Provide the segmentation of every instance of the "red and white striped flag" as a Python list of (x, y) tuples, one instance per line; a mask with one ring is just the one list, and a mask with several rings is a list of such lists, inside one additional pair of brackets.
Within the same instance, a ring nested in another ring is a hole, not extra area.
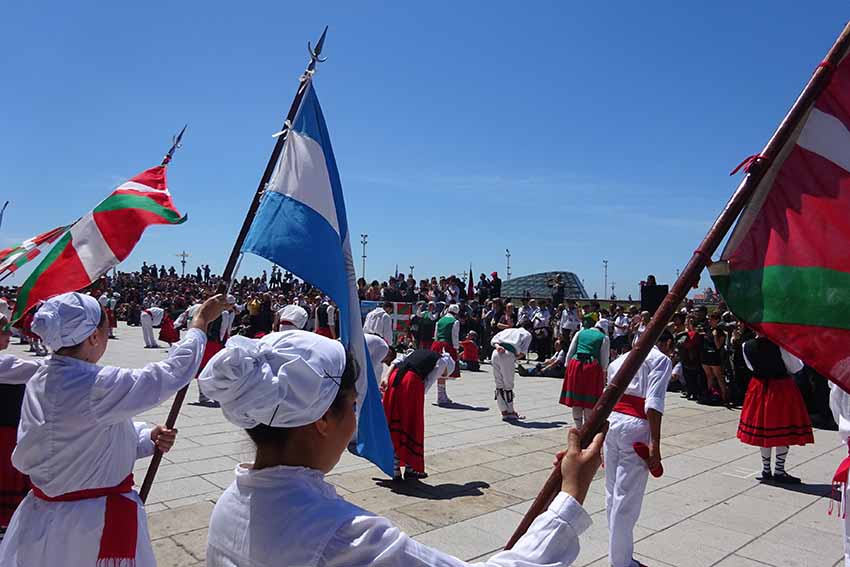
[(5, 249), (0, 251), (0, 275), (14, 272), (19, 268), (39, 255), (41, 251), (41, 246), (51, 244), (64, 234), (72, 225), (65, 225), (54, 229), (26, 240), (17, 246)]

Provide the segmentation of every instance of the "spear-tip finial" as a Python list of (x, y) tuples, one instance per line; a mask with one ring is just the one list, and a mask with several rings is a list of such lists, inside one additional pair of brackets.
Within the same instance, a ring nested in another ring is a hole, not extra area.
[(312, 63), (319, 62), (323, 62), (327, 59), (320, 57), (328, 29), (326, 25), (316, 45), (315, 49), (313, 49), (310, 42), (308, 40), (308, 51), (310, 54), (312, 59)]
[(182, 138), (189, 124), (186, 124), (177, 135), (172, 138), (173, 142), (171, 147), (163, 158), (162, 165), (168, 165), (173, 157), (174, 152), (182, 146)]

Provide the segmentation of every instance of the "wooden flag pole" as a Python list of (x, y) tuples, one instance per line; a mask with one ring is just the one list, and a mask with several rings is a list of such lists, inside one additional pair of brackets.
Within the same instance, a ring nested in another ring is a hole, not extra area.
[[(607, 386), (590, 417), (580, 431), (582, 447), (587, 447), (598, 432), (602, 431), (613, 408), (626, 390), (634, 375), (665, 328), (668, 322), (702, 272), (711, 262), (711, 257), (751, 198), (765, 174), (828, 84), (832, 72), (839, 64), (850, 47), (850, 23), (848, 23), (791, 108), (761, 153), (753, 159), (751, 167), (725, 207), (721, 212), (653, 317), (633, 349), (629, 352), (614, 381)], [(561, 488), (560, 467), (555, 467), (530, 508), (507, 543), (506, 549), (511, 549), (526, 532), (534, 519), (546, 510)]]
[[(310, 60), (304, 73), (299, 80), (299, 85), (280, 134), (276, 136), (276, 142), (266, 167), (235, 242), (222, 276), (221, 294), (227, 289), (227, 285), (232, 278), (239, 258), (241, 249), (258, 209), (264, 191), (271, 178), (284, 146), (289, 128), (293, 121), (318, 63), (323, 61), (320, 56), (328, 29), (327, 25), (313, 50), (308, 41), (308, 49), (310, 53)], [(139, 492), (141, 500), (145, 502), (152, 486), (155, 477), (162, 459), (162, 453), (157, 449), (154, 454)], [(164, 426), (170, 429), (174, 427), (188, 389), (188, 384), (176, 394)], [(169, 160), (173, 149), (167, 156)]]

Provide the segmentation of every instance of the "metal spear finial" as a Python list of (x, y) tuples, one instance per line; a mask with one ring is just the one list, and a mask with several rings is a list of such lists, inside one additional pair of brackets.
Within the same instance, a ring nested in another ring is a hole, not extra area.
[(172, 146), (164, 157), (161, 165), (168, 165), (173, 157), (174, 152), (182, 146), (181, 142), (184, 134), (189, 124), (186, 124), (177, 135), (172, 138), (173, 142)]

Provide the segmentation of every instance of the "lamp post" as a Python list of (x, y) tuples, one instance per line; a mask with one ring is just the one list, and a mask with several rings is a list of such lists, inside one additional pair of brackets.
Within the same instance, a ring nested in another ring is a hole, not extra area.
[(604, 279), (603, 294), (603, 296), (608, 287), (607, 281), (608, 269), (608, 260), (603, 258)]
[(511, 279), (511, 275), (510, 260), (511, 255), (510, 250), (506, 248), (506, 279), (509, 280)]
[(411, 277), (412, 275), (413, 277), (414, 269), (415, 265), (410, 265), (409, 267), (410, 271), (409, 273)]
[(361, 234), (362, 254), (362, 272), (361, 276), (365, 279), (366, 262), (366, 249), (368, 234)]

